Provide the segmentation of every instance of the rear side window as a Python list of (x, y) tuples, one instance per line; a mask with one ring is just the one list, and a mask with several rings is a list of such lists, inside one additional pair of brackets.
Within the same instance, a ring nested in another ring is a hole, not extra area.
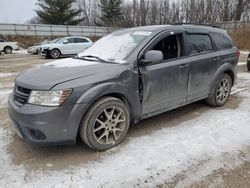
[(75, 42), (78, 43), (85, 43), (89, 41), (83, 38), (75, 38)]
[(232, 45), (230, 40), (222, 34), (216, 33), (211, 33), (211, 35), (213, 39), (215, 42), (215, 44), (218, 50), (221, 50), (228, 49), (232, 48)]
[(188, 46), (187, 51), (188, 49), (188, 54), (197, 54), (205, 52), (209, 52), (212, 51), (212, 43), (210, 37), (206, 34), (188, 34), (187, 37)]

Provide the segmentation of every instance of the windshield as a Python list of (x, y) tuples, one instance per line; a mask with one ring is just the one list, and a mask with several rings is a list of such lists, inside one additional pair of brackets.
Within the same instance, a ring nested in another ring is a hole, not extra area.
[(147, 37), (151, 34), (151, 32), (145, 31), (128, 31), (124, 30), (122, 31), (116, 32), (108, 35), (95, 42), (94, 45), (90, 47), (83, 52), (78, 55), (79, 57), (88, 56), (93, 56), (97, 57), (106, 61), (120, 63), (124, 63), (126, 57)]
[(58, 38), (56, 39), (49, 42), (50, 43), (63, 43), (64, 42), (66, 38)]

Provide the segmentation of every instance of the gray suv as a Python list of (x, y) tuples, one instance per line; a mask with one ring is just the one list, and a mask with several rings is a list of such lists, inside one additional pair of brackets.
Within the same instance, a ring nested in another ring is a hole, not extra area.
[(115, 32), (104, 37), (82, 53), (72, 58), (64, 59), (45, 64), (38, 68), (33, 68), (18, 76), (15, 81), (15, 89), (9, 97), (9, 114), (18, 135), (24, 140), (32, 143), (49, 144), (75, 143), (77, 135), (80, 135), (85, 144), (96, 150), (107, 150), (119, 144), (124, 138), (130, 125), (144, 119), (199, 100), (205, 99), (210, 106), (221, 106), (225, 104), (230, 94), (231, 88), (235, 82), (239, 52), (226, 32), (216, 27), (186, 24), (178, 25), (150, 26), (127, 29)]

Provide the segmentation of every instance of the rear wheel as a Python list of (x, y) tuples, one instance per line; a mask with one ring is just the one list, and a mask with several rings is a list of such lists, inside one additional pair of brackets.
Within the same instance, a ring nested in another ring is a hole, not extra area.
[(90, 109), (84, 118), (80, 126), (79, 132), (83, 140), (87, 145), (93, 149), (98, 150), (106, 150), (111, 148), (121, 143), (125, 136), (128, 130), (130, 123), (130, 114), (128, 109), (124, 102), (116, 98), (110, 97), (105, 97), (94, 104)]
[(232, 81), (231, 77), (227, 74), (223, 73), (219, 78), (217, 82), (216, 86), (212, 94), (206, 101), (209, 105), (217, 107), (218, 106), (223, 106), (227, 101), (230, 95), (232, 86)]
[(51, 58), (56, 59), (60, 57), (61, 53), (59, 49), (54, 49), (50, 51), (50, 54), (49, 54)]
[(10, 47), (5, 47), (4, 50), (5, 54), (12, 54), (12, 48)]

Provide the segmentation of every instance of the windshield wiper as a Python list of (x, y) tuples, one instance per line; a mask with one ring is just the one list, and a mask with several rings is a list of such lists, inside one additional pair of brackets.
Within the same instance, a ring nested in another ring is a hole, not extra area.
[(92, 61), (98, 60), (100, 62), (105, 63), (118, 64), (116, 63), (111, 61), (107, 61), (97, 56), (87, 55), (85, 56), (76, 56), (72, 57), (75, 59), (79, 59), (83, 60)]

